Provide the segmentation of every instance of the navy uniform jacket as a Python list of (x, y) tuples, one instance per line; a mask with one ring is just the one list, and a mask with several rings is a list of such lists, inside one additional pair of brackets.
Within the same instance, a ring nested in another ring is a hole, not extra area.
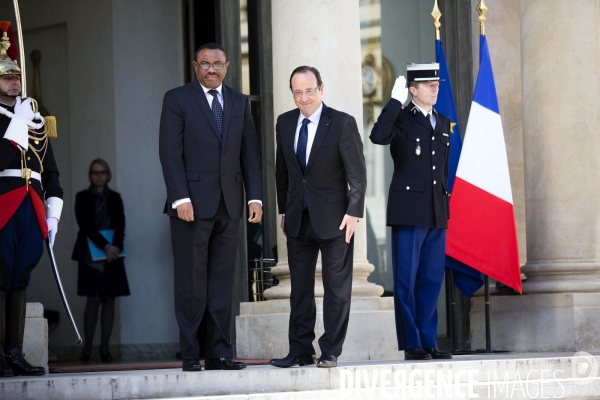
[[(390, 99), (383, 109), (371, 132), (370, 138), (373, 143), (383, 145), (390, 144), (390, 150), (394, 163), (394, 172), (389, 192), (387, 212), (387, 225), (415, 225), (436, 228), (447, 228), (449, 215), (447, 188), (447, 177), (448, 173), (450, 121), (447, 117), (433, 110), (436, 118), (436, 129), (432, 128), (431, 124), (423, 114), (412, 102), (405, 108), (396, 99)], [(420, 146), (420, 155), (416, 154)]]
[[(30, 180), (30, 190), (33, 189), (37, 194), (41, 200), (53, 197), (63, 198), (63, 191), (60, 186), (58, 169), (54, 156), (51, 144), (49, 139), (43, 140), (36, 144), (34, 140), (29, 139), (29, 143), (35, 148), (39, 150), (43, 147), (46, 141), (48, 146), (43, 160), (43, 171), (41, 175), (42, 182), (32, 178)], [(21, 152), (12, 142), (7, 139), (0, 137), (0, 171), (7, 169), (16, 169), (21, 170)], [(18, 177), (0, 177), (0, 197), (16, 189), (26, 186), (26, 181)], [(34, 155), (32, 150), (28, 149), (26, 153), (26, 160), (28, 168), (35, 172), (40, 172), (41, 168), (38, 158)], [(0, 114), (0, 132), (4, 133), (11, 121), (10, 117)], [(3, 106), (9, 111), (14, 112), (14, 106)], [(44, 154), (43, 150), (39, 155), (40, 159)], [(0, 213), (5, 212), (5, 210), (0, 210)]]

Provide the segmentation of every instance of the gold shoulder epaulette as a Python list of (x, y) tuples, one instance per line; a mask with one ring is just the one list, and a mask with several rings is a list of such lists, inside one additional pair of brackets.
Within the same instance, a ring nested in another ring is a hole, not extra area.
[(48, 138), (53, 139), (57, 138), (57, 133), (56, 118), (53, 116), (46, 116), (48, 117), (44, 117), (45, 123), (45, 127), (48, 137)]

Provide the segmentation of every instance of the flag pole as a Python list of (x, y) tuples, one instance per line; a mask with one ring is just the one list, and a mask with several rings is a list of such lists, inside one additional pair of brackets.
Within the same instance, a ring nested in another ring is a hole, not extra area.
[[(449, 320), (450, 330), (452, 333), (452, 343), (453, 353), (457, 352), (459, 351), (458, 347), (456, 323), (455, 322), (455, 311), (456, 305), (454, 287), (453, 271), (449, 270), (446, 275), (448, 279), (449, 294), (450, 304), (450, 311)], [(441, 24), (440, 20), (442, 16), (442, 14), (439, 8), (437, 0), (435, 0), (433, 9), (431, 14), (434, 20), (433, 24), (435, 28), (436, 34), (436, 40), (441, 41), (441, 36), (440, 32)]]
[[(485, 318), (486, 340), (486, 353), (492, 353), (491, 344), (491, 338), (490, 315), (490, 298), (489, 279), (488, 275), (484, 275), (485, 295)], [(480, 34), (485, 36), (485, 23), (486, 19), (485, 15), (488, 9), (483, 0), (480, 0), (478, 5), (476, 8), (479, 14), (478, 20), (480, 23)]]
[(483, 1), (484, 0), (481, 0), (476, 8), (479, 14), (478, 20), (480, 23), (480, 33), (481, 35), (485, 35), (485, 23), (486, 19), (485, 15), (488, 9), (485, 5)]
[(440, 37), (440, 29), (441, 25), (440, 20), (442, 16), (442, 15), (438, 6), (438, 2), (439, 1), (435, 0), (434, 5), (434, 7), (431, 14), (434, 20), (434, 24), (433, 24), (436, 30), (436, 40), (441, 40)]

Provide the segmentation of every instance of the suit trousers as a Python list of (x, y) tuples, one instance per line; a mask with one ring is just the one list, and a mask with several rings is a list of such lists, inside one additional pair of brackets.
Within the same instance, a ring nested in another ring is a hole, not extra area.
[(206, 358), (233, 357), (233, 350), (230, 337), (232, 304), (232, 294), (234, 281), (240, 220), (230, 218), (222, 196), (216, 216), (210, 219), (196, 219), (190, 223), (175, 217), (170, 218), (172, 245), (174, 256), (175, 312), (180, 331), (180, 341), (182, 359), (198, 359), (200, 350), (197, 333), (206, 309)]
[(288, 260), (290, 272), (291, 284), (289, 332), (290, 353), (316, 354), (312, 343), (315, 338), (316, 308), (314, 290), (316, 265), (319, 252), (321, 250), (322, 274), (324, 290), (323, 307), (324, 333), (319, 339), (320, 353), (327, 353), (338, 357), (342, 351), (342, 346), (346, 335), (350, 312), (352, 281), (354, 236), (348, 245), (345, 240), (345, 231), (340, 231), (341, 235), (332, 239), (324, 240), (320, 239), (313, 230), (308, 211), (304, 210), (302, 215), (302, 219), (298, 237), (294, 238), (287, 237)]
[(394, 225), (392, 229), (392, 251), (394, 290), (394, 302), (398, 348), (400, 350), (437, 347), (437, 329), (438, 325), (437, 304), (444, 277), (446, 229), (407, 225)]

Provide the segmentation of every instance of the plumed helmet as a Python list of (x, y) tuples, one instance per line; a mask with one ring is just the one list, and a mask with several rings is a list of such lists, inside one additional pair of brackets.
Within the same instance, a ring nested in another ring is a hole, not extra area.
[(17, 64), (18, 52), (13, 30), (9, 21), (0, 21), (0, 28), (3, 33), (0, 42), (0, 75), (14, 74), (19, 75), (21, 74), (21, 70)]

